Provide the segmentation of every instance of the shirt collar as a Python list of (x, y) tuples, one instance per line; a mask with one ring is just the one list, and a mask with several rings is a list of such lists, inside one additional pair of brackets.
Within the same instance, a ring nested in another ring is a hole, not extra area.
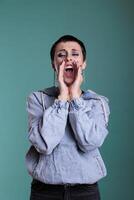
[[(50, 96), (54, 97), (58, 97), (59, 93), (59, 88), (54, 86), (48, 88), (46, 88), (42, 90), (38, 90)], [(81, 97), (86, 100), (91, 99), (98, 99), (98, 94), (91, 90), (83, 91), (82, 89), (82, 93)]]

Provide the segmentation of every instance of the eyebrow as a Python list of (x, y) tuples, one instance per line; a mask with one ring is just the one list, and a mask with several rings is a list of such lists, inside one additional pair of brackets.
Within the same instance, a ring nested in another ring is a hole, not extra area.
[(79, 51), (81, 50), (73, 49), (71, 50), (75, 51)]
[(67, 51), (64, 49), (62, 49), (57, 52), (63, 51)]

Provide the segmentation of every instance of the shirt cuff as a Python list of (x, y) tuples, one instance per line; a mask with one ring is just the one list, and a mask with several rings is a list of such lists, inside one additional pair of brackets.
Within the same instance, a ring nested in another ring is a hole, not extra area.
[(83, 98), (81, 97), (77, 98), (73, 98), (70, 102), (70, 111), (77, 111), (84, 107), (85, 107), (85, 102)]
[(56, 99), (54, 101), (53, 108), (59, 109), (63, 109), (62, 108), (66, 110), (68, 109), (69, 105), (68, 101)]

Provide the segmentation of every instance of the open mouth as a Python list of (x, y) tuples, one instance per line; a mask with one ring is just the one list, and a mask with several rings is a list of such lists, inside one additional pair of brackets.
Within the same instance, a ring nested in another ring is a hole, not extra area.
[(74, 74), (74, 72), (73, 74), (74, 70), (72, 66), (70, 65), (65, 67), (64, 72), (66, 77), (71, 78)]
[(66, 67), (65, 66), (65, 71), (68, 72), (73, 72), (73, 70), (74, 70), (72, 66), (71, 65)]
[(68, 68), (64, 70), (67, 72), (73, 72), (73, 68)]

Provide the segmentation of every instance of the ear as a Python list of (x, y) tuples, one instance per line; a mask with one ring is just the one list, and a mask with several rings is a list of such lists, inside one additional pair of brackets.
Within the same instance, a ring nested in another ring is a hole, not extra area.
[(83, 71), (86, 67), (86, 59), (83, 63), (82, 67)]

